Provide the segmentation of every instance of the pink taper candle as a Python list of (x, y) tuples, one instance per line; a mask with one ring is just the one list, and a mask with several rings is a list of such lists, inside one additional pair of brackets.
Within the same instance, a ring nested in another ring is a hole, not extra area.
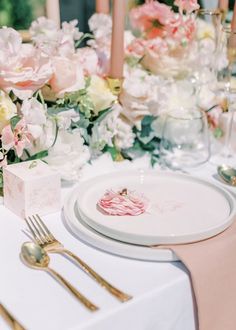
[(60, 27), (60, 7), (59, 0), (46, 0), (46, 10), (47, 18), (53, 20), (56, 24), (59, 29)]
[(124, 34), (125, 24), (126, 4), (126, 0), (113, 0), (113, 7), (112, 20), (113, 24), (112, 29), (111, 55), (110, 68), (110, 77), (113, 78), (119, 78), (117, 79), (123, 78), (124, 53)]
[(234, 7), (233, 16), (231, 24), (231, 30), (234, 31), (236, 30), (236, 2), (235, 0)]
[(229, 2), (229, 0), (219, 0), (218, 3), (218, 8), (224, 11), (224, 12), (228, 12)]
[(109, 14), (110, 12), (110, 5), (109, 0), (96, 0), (96, 13), (98, 13)]

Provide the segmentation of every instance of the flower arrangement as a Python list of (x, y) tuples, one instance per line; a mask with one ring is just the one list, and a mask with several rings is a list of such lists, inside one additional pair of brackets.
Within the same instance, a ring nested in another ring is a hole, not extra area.
[(30, 28), (32, 44), (24, 44), (18, 32), (11, 28), (0, 28), (0, 188), (3, 184), (1, 177), (3, 165), (41, 158), (54, 168), (60, 171), (63, 179), (72, 180), (77, 179), (80, 168), (92, 158), (109, 151), (115, 160), (126, 158), (132, 159), (149, 151), (153, 164), (158, 158), (158, 145), (160, 141), (161, 115), (176, 107), (193, 105), (193, 101), (206, 110), (214, 108), (216, 112), (210, 121), (215, 127), (217, 115), (220, 111), (215, 95), (205, 87), (199, 99), (194, 94), (194, 86), (183, 78), (189, 70), (194, 41), (197, 29), (196, 20), (192, 13), (198, 6), (196, 1), (175, 0), (175, 6), (180, 9), (177, 14), (172, 8), (157, 1), (148, 1), (143, 5), (132, 9), (130, 14), (132, 29), (125, 32), (125, 44), (126, 60), (124, 70), (124, 82), (122, 92), (119, 98), (111, 93), (106, 78), (108, 72), (112, 23), (109, 15), (99, 14), (92, 15), (89, 24), (94, 36), (87, 42), (88, 46), (79, 49), (80, 42), (89, 36), (79, 31), (76, 21), (64, 22), (61, 29), (57, 28), (54, 22), (42, 17), (33, 22)]
[(98, 59), (95, 51), (88, 47), (76, 49), (85, 36), (76, 27), (77, 21), (62, 24), (62, 29), (58, 30), (53, 22), (42, 17), (32, 23), (30, 30), (33, 42), (32, 44), (23, 44), (18, 32), (10, 28), (1, 28), (0, 33), (0, 135), (0, 164), (1, 168), (7, 164), (31, 159), (42, 158), (54, 167), (59, 168), (64, 179), (74, 179), (78, 174), (78, 170), (92, 157), (88, 146), (92, 137), (92, 127), (97, 125), (98, 119), (110, 110), (116, 98), (110, 91), (106, 82), (98, 72)]
[[(132, 147), (125, 150), (121, 155), (132, 158), (149, 151), (153, 163), (159, 159), (158, 146), (161, 137), (162, 115), (172, 110), (183, 107), (188, 108), (195, 106), (206, 111), (209, 121), (209, 125), (216, 136), (222, 136), (222, 131), (219, 127), (219, 118), (222, 111), (222, 103), (221, 96), (216, 96), (212, 88), (215, 81), (210, 78), (212, 73), (204, 69), (212, 61), (214, 46), (214, 27), (209, 23), (197, 18), (196, 11), (199, 7), (197, 0), (175, 0), (175, 8), (156, 1), (147, 1), (142, 5), (132, 8), (130, 12), (130, 22), (131, 28), (125, 31), (125, 53), (124, 80), (122, 92), (119, 98), (122, 115), (133, 128), (135, 139)], [(89, 21), (90, 28), (94, 35), (94, 39), (89, 42), (90, 46), (97, 51), (103, 74), (108, 74), (109, 55), (112, 22), (109, 15), (94, 14)], [(209, 81), (205, 82), (205, 77), (201, 76), (197, 87), (194, 81), (195, 72), (201, 66), (208, 77)], [(217, 59), (219, 67), (224, 67), (226, 59), (223, 55)]]

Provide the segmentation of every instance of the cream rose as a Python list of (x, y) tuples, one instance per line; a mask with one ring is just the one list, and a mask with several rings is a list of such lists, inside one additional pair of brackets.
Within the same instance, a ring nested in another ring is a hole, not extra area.
[(107, 82), (103, 79), (97, 76), (93, 75), (91, 78), (90, 84), (88, 88), (88, 93), (94, 105), (94, 111), (96, 115), (102, 110), (109, 108), (112, 104), (117, 98), (117, 97), (112, 94), (108, 86)]
[(6, 94), (4, 92), (0, 91), (0, 134), (2, 130), (7, 124), (9, 124), (10, 119), (16, 114), (17, 110), (16, 106), (15, 105), (12, 101), (10, 97)]

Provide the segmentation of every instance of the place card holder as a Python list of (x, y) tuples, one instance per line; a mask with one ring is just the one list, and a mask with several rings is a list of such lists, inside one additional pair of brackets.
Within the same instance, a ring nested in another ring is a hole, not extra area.
[(50, 166), (40, 160), (33, 160), (6, 166), (3, 171), (4, 189), (4, 205), (17, 215), (23, 218), (30, 215), (35, 214), (44, 215), (55, 212), (60, 210), (61, 206), (60, 196), (61, 192), (61, 188), (60, 175), (49, 167)]

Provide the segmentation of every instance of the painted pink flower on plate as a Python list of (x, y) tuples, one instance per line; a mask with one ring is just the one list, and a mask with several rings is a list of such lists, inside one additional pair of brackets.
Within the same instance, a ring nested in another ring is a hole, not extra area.
[(127, 215), (136, 216), (141, 214), (145, 212), (148, 206), (148, 201), (146, 197), (134, 191), (130, 191), (126, 189), (122, 189), (122, 190), (117, 192), (113, 190), (107, 190), (103, 197), (98, 201), (99, 208), (107, 214), (110, 215), (124, 216)]

